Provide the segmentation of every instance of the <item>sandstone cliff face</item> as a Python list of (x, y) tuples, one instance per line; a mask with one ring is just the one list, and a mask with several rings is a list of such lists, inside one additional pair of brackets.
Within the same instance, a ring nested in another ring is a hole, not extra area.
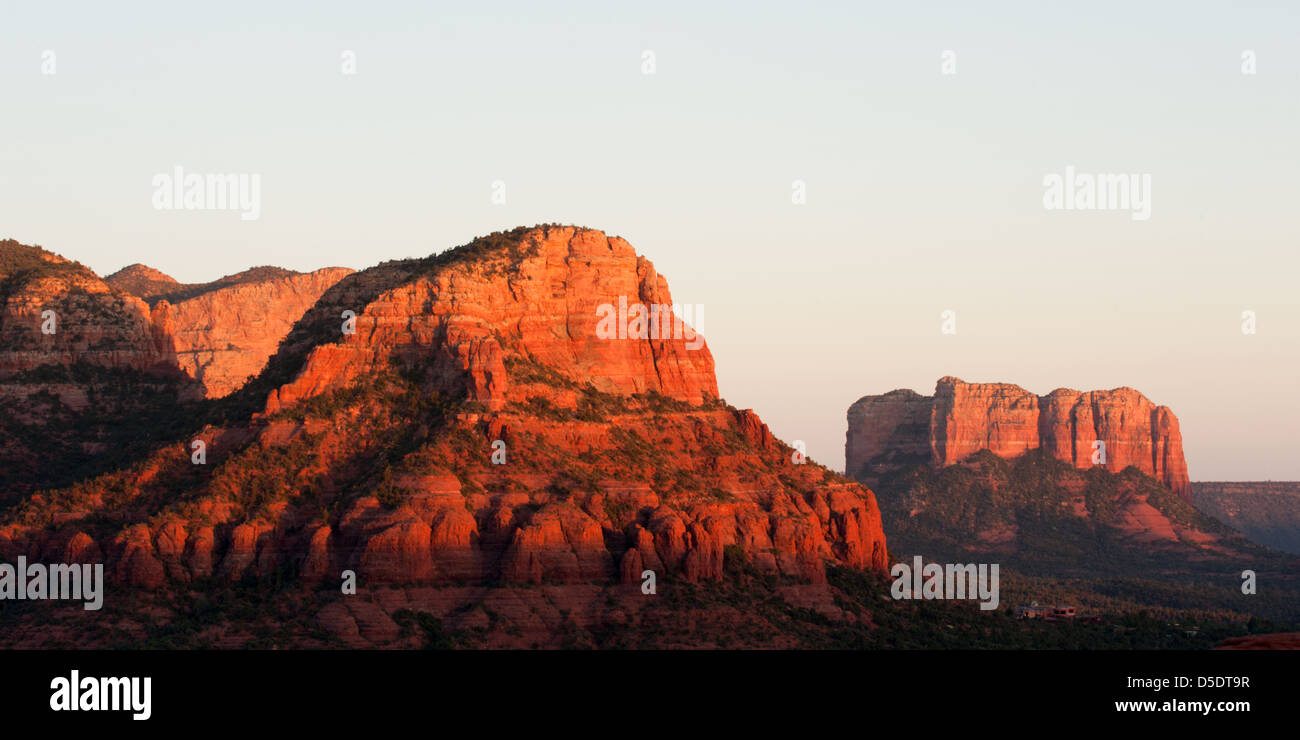
[(185, 400), (198, 397), (197, 389), (177, 370), (174, 359), (154, 343), (148, 305), (138, 298), (110, 288), (87, 268), (41, 249), (0, 240), (0, 506), (40, 488), (66, 485), (80, 476), (110, 464), (110, 459), (148, 436), (139, 430), (160, 428), (160, 415), (172, 414)]
[(711, 355), (701, 337), (694, 349), (683, 326), (677, 336), (637, 339), (602, 338), (597, 332), (601, 306), (620, 306), (620, 299), (629, 304), (672, 306), (672, 299), (665, 280), (622, 239), (591, 230), (565, 227), (532, 231), (519, 237), (523, 255), (496, 254), (425, 275), (417, 274), (365, 305), (346, 306), (334, 298), (335, 307), (351, 308), (357, 315), (354, 334), (344, 335), (341, 342), (315, 347), (298, 377), (270, 397), (267, 407), (269, 413), (346, 382), (400, 356), (419, 356), (436, 363), (446, 378), (463, 382), (470, 399), (498, 410), (509, 396), (509, 380), (502, 364), (506, 355), (524, 356), (571, 379), (592, 383), (598, 391), (622, 394), (652, 392), (697, 404), (718, 394)]
[(908, 389), (898, 389), (882, 395), (864, 397), (853, 404), (848, 411), (849, 422), (846, 441), (847, 474), (851, 477), (858, 477), (864, 464), (871, 460), (876, 471), (929, 462), (931, 451), (929, 431), (933, 400)]
[(207, 284), (184, 286), (157, 270), (134, 264), (103, 281), (83, 266), (46, 251), (9, 240), (0, 245), (0, 505), (41, 488), (58, 487), (129, 460), (189, 421), (200, 398), (227, 394), (259, 371), (298, 317), (332, 284), (351, 271), (333, 267), (306, 276), (277, 268), (257, 268)]
[(1002, 457), (1014, 457), (1039, 446), (1037, 398), (1016, 386), (1005, 384), (968, 384), (954, 378), (943, 378), (937, 384), (931, 412), (931, 439), (932, 460), (942, 467), (964, 459), (978, 450), (987, 449)]
[(167, 366), (170, 359), (153, 344), (148, 305), (138, 298), (113, 290), (88, 269), (46, 251), (9, 241), (0, 243), (6, 269), (0, 269), (0, 374), (0, 378), (47, 365), (64, 366), (80, 363), (103, 367), (152, 370)]
[(1064, 389), (1054, 391), (1041, 403), (1043, 410), (1039, 422), (1044, 445), (1057, 457), (1080, 467), (1092, 466), (1094, 439), (1105, 442), (1106, 468), (1117, 471), (1131, 465), (1165, 483), (1172, 490), (1187, 499), (1189, 481), (1177, 418), (1168, 407), (1155, 405), (1132, 387), (1082, 393)]
[(968, 384), (955, 377), (940, 378), (933, 397), (923, 397), (908, 391), (896, 391), (880, 396), (866, 396), (849, 407), (846, 463), (849, 474), (867, 481), (897, 466), (901, 453), (943, 467), (963, 460), (979, 450), (988, 450), (1001, 457), (1014, 457), (1041, 447), (1054, 457), (1080, 468), (1092, 467), (1096, 441), (1105, 443), (1105, 469), (1118, 472), (1131, 465), (1159, 480), (1179, 495), (1187, 498), (1188, 478), (1177, 419), (1167, 407), (1155, 405), (1131, 387), (1084, 393), (1061, 388), (1042, 398), (1011, 384)]
[(171, 357), (184, 372), (202, 385), (208, 398), (225, 396), (242, 386), (249, 378), (258, 374), (297, 320), (332, 286), (353, 271), (346, 268), (326, 268), (307, 274), (295, 274), (262, 281), (238, 283), (208, 291), (174, 304), (163, 298), (154, 305), (151, 314), (154, 336), (160, 352)]
[(177, 368), (198, 383), (207, 397), (224, 397), (259, 372), (295, 323), (329, 288), (353, 271), (346, 268), (325, 268), (305, 275), (278, 268), (257, 268), (202, 285), (183, 285), (159, 271), (136, 263), (103, 280), (82, 266), (40, 249), (6, 241), (0, 247), (0, 378), (43, 367), (65, 368), (79, 364), (173, 375)]
[[(102, 560), (114, 582), (154, 588), (208, 579), (226, 582), (290, 572), (304, 583), (337, 582), (343, 569), (355, 570), (362, 583), (504, 583), (595, 584), (638, 583), (649, 569), (662, 584), (719, 580), (730, 556), (763, 571), (824, 583), (826, 561), (884, 573), (889, 555), (873, 493), (812, 463), (800, 464), (753, 412), (729, 408), (719, 400), (708, 346), (687, 336), (604, 338), (596, 331), (602, 305), (626, 301), (671, 305), (667, 282), (622, 239), (571, 227), (540, 227), (498, 235), (425, 260), (388, 263), (344, 278), (328, 289), (290, 332), (261, 376), (240, 393), (265, 393), (261, 413), (194, 432), (207, 445), (208, 464), (194, 467), (185, 444), (162, 446), (138, 463), (47, 499), (36, 496), (0, 520), (0, 555)], [(343, 310), (356, 313), (355, 332), (344, 332)]]

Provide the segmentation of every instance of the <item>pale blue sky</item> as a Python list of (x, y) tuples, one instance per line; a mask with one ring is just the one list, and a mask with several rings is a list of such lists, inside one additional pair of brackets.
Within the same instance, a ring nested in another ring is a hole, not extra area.
[[(668, 277), (677, 301), (706, 305), (705, 329), (727, 400), (758, 411), (782, 439), (805, 441), (813, 459), (842, 469), (845, 409), (860, 396), (906, 386), (928, 394), (940, 375), (1018, 383), (1035, 392), (1134, 386), (1181, 417), (1192, 479), (1299, 479), (1300, 250), (1300, 10), (1288, 3), (962, 3), (545, 3), (464, 4), (324, 2), (277, 9), (259, 2), (182, 3), (7, 3), (0, 8), (0, 235), (45, 246), (106, 274), (134, 261), (148, 263), (184, 281), (201, 281), (267, 262), (303, 270), (335, 264), (361, 268), (385, 259), (429, 254), (499, 229), (541, 222), (577, 223), (626, 237)], [(258, 172), (262, 181), (261, 218), (250, 223), (229, 212), (155, 211), (150, 178), (177, 165), (195, 172)], [(1150, 173), (1153, 217), (1136, 223), (1123, 212), (1045, 212), (1041, 178), (1071, 165), (1083, 172)], [(957, 310), (958, 335), (940, 336), (939, 313)], [(1258, 312), (1258, 335), (1241, 335), (1244, 309)], [(357, 52), (357, 75), (339, 73), (344, 49)], [(807, 205), (790, 204), (795, 179), (808, 183)], [(940, 75), (942, 51), (956, 52), (957, 74)], [(1241, 52), (1256, 52), (1258, 74), (1241, 74)], [(56, 52), (57, 74), (41, 75), (42, 51)], [(490, 185), (505, 180), (507, 204), (490, 203)], [(656, 52), (657, 74), (641, 74), (642, 51)]]

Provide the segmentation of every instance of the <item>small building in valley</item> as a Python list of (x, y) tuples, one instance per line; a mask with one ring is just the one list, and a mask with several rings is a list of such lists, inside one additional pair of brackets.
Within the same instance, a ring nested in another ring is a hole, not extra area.
[(1030, 605), (1018, 607), (1015, 612), (1015, 619), (1041, 619), (1045, 621), (1073, 621), (1077, 615), (1076, 607), (1067, 605), (1057, 605), (1053, 606), (1043, 605), (1034, 602)]

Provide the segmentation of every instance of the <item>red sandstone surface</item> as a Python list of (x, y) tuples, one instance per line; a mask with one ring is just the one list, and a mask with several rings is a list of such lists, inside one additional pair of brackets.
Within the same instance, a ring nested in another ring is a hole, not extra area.
[(156, 339), (165, 355), (175, 357), (180, 369), (203, 385), (207, 397), (221, 397), (231, 393), (260, 372), (299, 317), (339, 280), (352, 273), (351, 269), (334, 267), (308, 273), (274, 277), (264, 280), (232, 283), (171, 303), (165, 298), (154, 304), (151, 315)]
[[(620, 300), (672, 305), (667, 281), (625, 241), (591, 229), (542, 227), (498, 235), (451, 256), (385, 264), (347, 277), (315, 274), (286, 279), (320, 279), (283, 305), (302, 306), (318, 288), (322, 294), (246, 393), (265, 393), (260, 413), (194, 430), (207, 449), (207, 465), (192, 465), (189, 439), (161, 447), (132, 465), (66, 489), (32, 497), (0, 518), (0, 558), (28, 557), (65, 562), (105, 562), (110, 582), (156, 589), (287, 573), (304, 584), (337, 583), (343, 570), (354, 570), (362, 584), (637, 584), (648, 569), (664, 579), (698, 582), (723, 578), (724, 550), (735, 548), (760, 571), (823, 583), (827, 561), (884, 573), (888, 556), (879, 512), (872, 492), (815, 464), (799, 464), (752, 411), (734, 409), (719, 401), (711, 353), (681, 338), (600, 339), (595, 332), (598, 306)], [(236, 323), (205, 336), (238, 338), (259, 311), (276, 310), (275, 287), (257, 283), (214, 291), (173, 306), (159, 302), (150, 317), (137, 304), (130, 330), (173, 340), (245, 300), (254, 313), (230, 312)], [(154, 362), (157, 345), (135, 337), (122, 361)], [(222, 373), (206, 393), (220, 396), (253, 362)], [(355, 333), (343, 333), (343, 310), (356, 312)], [(496, 442), (505, 443), (507, 464), (492, 462)], [(139, 300), (108, 291), (114, 301)]]
[(1105, 469), (1118, 472), (1131, 465), (1159, 480), (1182, 497), (1187, 498), (1188, 476), (1177, 418), (1168, 407), (1155, 405), (1132, 387), (1082, 393), (1061, 388), (1041, 398), (1015, 385), (998, 383), (967, 383), (951, 376), (939, 379), (934, 396), (926, 398), (906, 389), (860, 399), (849, 408), (845, 467), (849, 474), (869, 481), (882, 456), (926, 461), (939, 467), (956, 463), (983, 449), (1008, 458), (1039, 448), (1079, 468), (1093, 467), (1094, 441), (1105, 442)]
[[(0, 308), (0, 378), (46, 366), (64, 367), (79, 363), (101, 367), (131, 369), (164, 374), (177, 368), (199, 383), (205, 396), (224, 397), (260, 371), (299, 317), (351, 269), (329, 267), (305, 275), (278, 268), (258, 268), (202, 285), (182, 285), (163, 273), (143, 265), (132, 265), (103, 280), (85, 267), (43, 250), (9, 241), (0, 243), (12, 267), (0, 271), (5, 287)], [(53, 333), (43, 331), (48, 310), (54, 314)]]

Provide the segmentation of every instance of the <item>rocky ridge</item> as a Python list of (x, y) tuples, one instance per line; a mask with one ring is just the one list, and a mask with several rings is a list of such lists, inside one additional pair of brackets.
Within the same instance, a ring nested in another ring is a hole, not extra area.
[(207, 464), (193, 465), (188, 444), (165, 445), (116, 472), (27, 501), (0, 519), (0, 556), (28, 555), (62, 562), (106, 561), (112, 582), (149, 588), (290, 574), (306, 584), (336, 582), (343, 570), (354, 570), (363, 583), (638, 583), (646, 570), (688, 583), (721, 579), (727, 553), (767, 573), (824, 583), (826, 562), (880, 572), (888, 565), (885, 538), (873, 493), (813, 463), (794, 464), (791, 453), (751, 411), (733, 409), (719, 400), (708, 345), (685, 337), (606, 339), (594, 332), (601, 304), (673, 304), (665, 279), (623, 239), (575, 227), (541, 227), (498, 234), (423, 260), (392, 262), (340, 279), (302, 316), (258, 377), (220, 403), (211, 423), (193, 433), (207, 449)]

